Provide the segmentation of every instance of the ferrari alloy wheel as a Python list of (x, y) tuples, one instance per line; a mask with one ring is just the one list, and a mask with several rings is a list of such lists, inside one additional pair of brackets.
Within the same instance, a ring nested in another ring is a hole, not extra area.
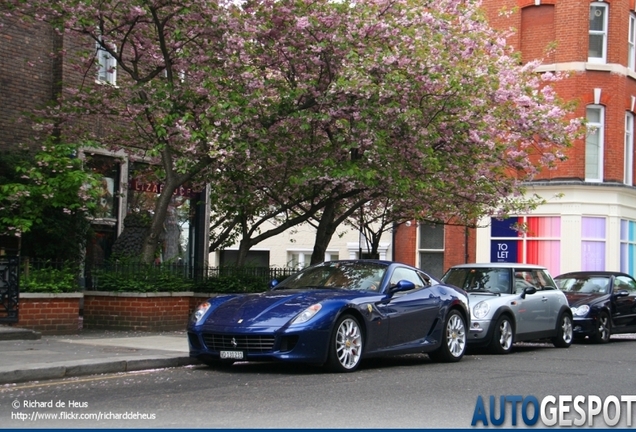
[(557, 336), (552, 339), (553, 345), (560, 348), (566, 348), (570, 346), (573, 340), (573, 331), (572, 318), (570, 314), (565, 312), (560, 315), (558, 322), (557, 332)]
[(611, 327), (609, 315), (605, 312), (600, 312), (597, 323), (594, 332), (590, 336), (591, 341), (595, 343), (608, 343), (611, 335)]
[(493, 337), (490, 343), (489, 349), (496, 354), (508, 354), (512, 349), (514, 338), (514, 327), (508, 316), (502, 315), (496, 322)]
[(351, 372), (357, 369), (361, 359), (363, 347), (363, 337), (361, 328), (356, 318), (350, 315), (343, 315), (337, 322), (331, 340), (328, 362), (331, 369), (337, 372)]
[(467, 340), (465, 320), (457, 310), (451, 310), (447, 315), (443, 331), (441, 345), (438, 349), (429, 353), (429, 357), (434, 361), (455, 362), (460, 361), (466, 350), (466, 344)]

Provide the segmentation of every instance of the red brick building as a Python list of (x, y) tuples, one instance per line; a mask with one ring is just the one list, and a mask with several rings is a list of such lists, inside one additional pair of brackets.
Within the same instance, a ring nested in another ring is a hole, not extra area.
[[(636, 194), (634, 170), (634, 115), (636, 107), (636, 13), (634, 0), (581, 1), (577, 0), (482, 0), (490, 22), (495, 28), (516, 30), (508, 39), (511, 46), (521, 53), (523, 63), (540, 58), (542, 65), (537, 72), (554, 71), (569, 72), (569, 77), (556, 85), (562, 99), (577, 103), (575, 115), (588, 119), (587, 139), (577, 142), (567, 153), (568, 158), (556, 170), (544, 171), (529, 187), (529, 191), (542, 197), (547, 201), (531, 214), (523, 215), (505, 221), (483, 220), (473, 235), (469, 230), (468, 243), (464, 242), (458, 229), (446, 226), (439, 252), (443, 255), (444, 268), (459, 262), (476, 260), (481, 262), (514, 261), (543, 264), (555, 275), (574, 270), (620, 270), (636, 275)], [(396, 236), (396, 259), (426, 267), (423, 231), (412, 227), (401, 227)], [(528, 223), (529, 230), (523, 236), (511, 228), (511, 223)]]
[[(21, 145), (36, 146), (32, 138), (34, 130), (29, 116), (46, 105), (57, 100), (65, 89), (80, 85), (116, 85), (118, 77), (115, 61), (104, 51), (99, 49), (91, 39), (82, 40), (68, 35), (59, 35), (48, 25), (36, 22), (26, 24), (17, 19), (0, 15), (0, 152), (5, 154)], [(98, 263), (107, 258), (114, 242), (124, 229), (124, 220), (141, 201), (151, 210), (161, 188), (158, 183), (142, 184), (137, 180), (138, 173), (148, 170), (148, 165), (124, 154), (115, 154), (104, 149), (88, 149), (82, 156), (91, 168), (102, 176), (103, 194), (98, 203), (98, 209), (92, 221), (94, 235), (86, 246), (87, 263)], [(201, 265), (207, 258), (207, 222), (204, 211), (186, 192), (175, 194), (174, 205), (170, 210), (165, 239), (161, 252), (161, 260), (180, 260)], [(77, 61), (77, 52), (91, 46), (95, 46), (96, 63), (94, 77), (84, 77), (73, 65), (73, 61)], [(192, 213), (197, 215), (196, 220), (188, 225), (179, 219), (175, 207), (194, 206)], [(10, 237), (1, 237), (0, 242), (0, 253), (16, 250), (18, 244)], [(66, 52), (64, 56), (58, 55), (61, 51)], [(187, 229), (179, 228), (185, 225)]]

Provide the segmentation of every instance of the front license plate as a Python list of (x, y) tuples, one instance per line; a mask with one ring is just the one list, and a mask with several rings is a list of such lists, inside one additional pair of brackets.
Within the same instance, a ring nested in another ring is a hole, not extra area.
[(220, 351), (220, 358), (223, 359), (239, 359), (239, 360), (244, 358), (244, 356), (242, 351)]

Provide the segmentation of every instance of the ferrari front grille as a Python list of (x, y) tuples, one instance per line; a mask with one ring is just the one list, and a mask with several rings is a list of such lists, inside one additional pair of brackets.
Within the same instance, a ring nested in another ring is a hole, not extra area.
[(238, 350), (255, 353), (261, 353), (270, 351), (273, 349), (275, 340), (274, 336), (246, 335), (232, 335), (210, 334), (203, 334), (203, 340), (208, 349), (215, 351), (228, 350)]

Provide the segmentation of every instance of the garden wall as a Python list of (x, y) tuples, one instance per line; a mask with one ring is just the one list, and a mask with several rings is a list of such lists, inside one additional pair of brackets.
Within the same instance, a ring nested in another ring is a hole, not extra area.
[(78, 333), (80, 326), (80, 301), (83, 297), (83, 293), (63, 293), (59, 294), (47, 293), (20, 293), (19, 298), (19, 310), (18, 314), (19, 320), (15, 326), (37, 331), (43, 334), (71, 334)]
[(191, 306), (192, 292), (184, 292), (172, 293), (168, 292), (156, 293), (127, 293), (92, 291), (86, 291), (84, 294), (83, 325), (85, 329), (120, 330), (159, 331), (182, 331), (186, 329)]

